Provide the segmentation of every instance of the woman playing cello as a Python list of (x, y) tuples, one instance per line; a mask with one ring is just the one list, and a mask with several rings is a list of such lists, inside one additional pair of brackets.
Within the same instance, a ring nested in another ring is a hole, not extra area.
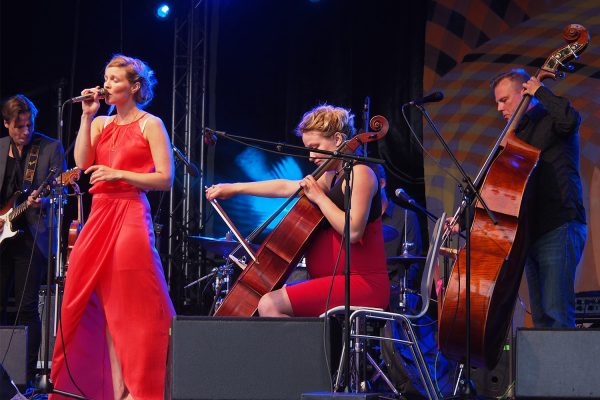
[[(242, 194), (269, 197), (290, 197), (301, 187), (308, 199), (318, 207), (328, 223), (320, 230), (310, 244), (306, 253), (307, 266), (311, 279), (307, 281), (272, 291), (262, 296), (258, 304), (258, 312), (260, 316), (280, 317), (285, 316), (318, 316), (329, 308), (344, 304), (344, 271), (345, 255), (342, 236), (344, 229), (344, 178), (341, 162), (334, 163), (318, 180), (310, 175), (299, 181), (281, 179), (264, 181), (214, 185), (206, 190), (206, 199), (225, 199), (237, 194)], [(350, 182), (352, 189), (350, 219), (351, 263), (351, 305), (386, 308), (389, 300), (389, 282), (387, 274), (381, 222), (381, 204), (379, 184), (373, 169), (365, 164), (354, 164)], [(323, 104), (306, 113), (297, 127), (296, 132), (307, 148), (334, 151), (345, 140), (354, 134), (353, 115), (346, 109)], [(310, 159), (318, 166), (325, 162), (325, 157), (311, 151)]]

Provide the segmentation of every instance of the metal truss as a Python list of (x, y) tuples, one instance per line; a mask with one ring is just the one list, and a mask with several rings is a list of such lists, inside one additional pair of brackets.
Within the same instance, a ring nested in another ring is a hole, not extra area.
[(200, 273), (200, 256), (194, 246), (190, 246), (189, 236), (203, 231), (204, 200), (203, 196), (204, 178), (203, 174), (205, 162), (204, 157), (203, 128), (205, 124), (206, 69), (208, 8), (208, 0), (190, 0), (181, 2), (182, 6), (187, 4), (187, 9), (175, 20), (173, 55), (172, 117), (170, 129), (172, 143), (183, 152), (186, 157), (200, 166), (200, 176), (192, 177), (186, 170), (184, 165), (176, 164), (174, 183), (169, 196), (168, 247), (166, 277), (175, 308), (191, 304), (193, 292), (184, 290), (183, 286), (197, 277)]

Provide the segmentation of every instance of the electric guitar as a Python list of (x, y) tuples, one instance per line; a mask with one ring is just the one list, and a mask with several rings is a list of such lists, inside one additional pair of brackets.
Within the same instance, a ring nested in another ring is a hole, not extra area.
[[(0, 234), (0, 245), (5, 239), (13, 237), (18, 233), (18, 230), (13, 230), (13, 221), (24, 213), (30, 206), (27, 201), (24, 201), (17, 206), (16, 203), (17, 199), (23, 194), (21, 191), (16, 191), (7, 202), (0, 210), (0, 219), (4, 220), (4, 226)], [(62, 173), (55, 181), (58, 186), (63, 186), (79, 179), (82, 171), (76, 167)], [(53, 181), (52, 174), (36, 190), (31, 193), (34, 200), (42, 196), (47, 195), (50, 183)]]

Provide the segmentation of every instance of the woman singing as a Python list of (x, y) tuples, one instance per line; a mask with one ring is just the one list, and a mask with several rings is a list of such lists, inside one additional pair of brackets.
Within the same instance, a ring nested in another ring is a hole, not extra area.
[(141, 60), (116, 54), (106, 65), (104, 79), (105, 102), (116, 107), (116, 116), (93, 118), (99, 108), (99, 87), (82, 90), (82, 95), (93, 95), (90, 100), (83, 102), (81, 121), (74, 154), (76, 164), (89, 175), (93, 199), (91, 212), (71, 254), (62, 307), (61, 323), (54, 351), (51, 376), (56, 389), (81, 394), (90, 399), (163, 399), (170, 322), (174, 314), (158, 253), (155, 249), (150, 210), (146, 195), (149, 190), (170, 190), (173, 178), (172, 146), (161, 119), (144, 111), (143, 107), (152, 100), (155, 81), (153, 71)]

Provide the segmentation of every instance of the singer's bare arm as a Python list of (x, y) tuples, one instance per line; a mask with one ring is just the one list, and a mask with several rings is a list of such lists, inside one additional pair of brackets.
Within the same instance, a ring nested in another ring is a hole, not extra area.
[(100, 105), (98, 95), (99, 87), (96, 88), (86, 89), (81, 92), (82, 95), (93, 93), (95, 97), (91, 100), (82, 102), (82, 113), (79, 131), (76, 140), (74, 151), (74, 157), (76, 165), (80, 168), (85, 170), (93, 164), (95, 156), (95, 149), (101, 134), (105, 118), (109, 118), (104, 116), (93, 119), (98, 110)]
[[(84, 173), (91, 173), (90, 179), (90, 183), (94, 184), (101, 181), (115, 181), (120, 180), (142, 189), (147, 190), (169, 190), (173, 181), (173, 159), (169, 137), (162, 121), (158, 118), (148, 114), (143, 134), (149, 145), (155, 168), (154, 172), (146, 173), (139, 173), (126, 170), (119, 170), (103, 165), (94, 165), (88, 168)], [(144, 119), (137, 122), (142, 124)]]

